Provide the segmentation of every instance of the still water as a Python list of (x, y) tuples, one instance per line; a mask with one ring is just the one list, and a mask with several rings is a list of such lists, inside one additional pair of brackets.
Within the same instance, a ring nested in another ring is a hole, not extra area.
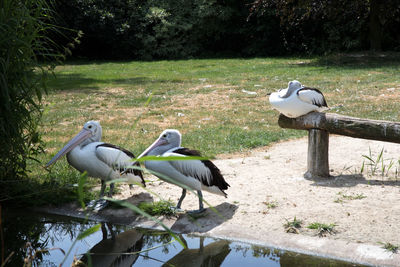
[[(4, 246), (1, 252), (6, 257), (12, 253), (10, 260), (6, 266), (23, 266), (23, 262), (27, 255), (43, 249), (50, 249), (34, 256), (33, 266), (58, 266), (64, 261), (63, 266), (70, 266), (74, 259), (79, 259), (84, 267), (90, 261), (92, 266), (183, 266), (187, 267), (196, 266), (322, 266), (362, 266), (349, 263), (295, 253), (267, 247), (256, 246), (250, 244), (206, 237), (200, 237), (189, 235), (178, 235), (189, 247), (185, 249), (166, 232), (134, 228), (125, 226), (102, 223), (99, 230), (87, 237), (73, 244), (81, 232), (99, 223), (96, 222), (73, 219), (68, 217), (43, 214), (34, 214), (27, 212), (4, 211), (2, 221)], [(62, 251), (67, 252), (72, 251), (66, 258)]]

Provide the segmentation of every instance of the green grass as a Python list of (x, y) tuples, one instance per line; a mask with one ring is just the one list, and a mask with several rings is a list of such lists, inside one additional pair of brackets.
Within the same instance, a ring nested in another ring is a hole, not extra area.
[[(78, 132), (87, 120), (99, 120), (103, 127), (103, 140), (126, 148), (138, 155), (166, 128), (175, 128), (181, 131), (183, 135), (182, 145), (200, 151), (206, 156), (212, 158), (219, 154), (247, 151), (256, 147), (265, 146), (277, 141), (300, 137), (306, 135), (306, 131), (281, 129), (277, 123), (279, 113), (269, 106), (267, 93), (286, 87), (289, 80), (297, 79), (305, 85), (318, 88), (325, 94), (329, 106), (343, 106), (330, 111), (345, 115), (385, 120), (399, 121), (400, 101), (393, 101), (399, 97), (400, 79), (400, 54), (392, 54), (385, 57), (353, 57), (348, 55), (331, 57), (256, 58), (252, 59), (202, 59), (143, 62), (136, 61), (116, 62), (97, 61), (93, 62), (80, 61), (67, 63), (55, 69), (55, 78), (51, 80), (49, 86), (52, 90), (45, 98), (45, 110), (41, 130), (46, 149), (44, 154), (39, 159), (40, 163), (31, 162), (30, 167), (32, 171), (30, 176), (39, 186), (53, 179), (62, 187), (75, 183), (79, 173), (67, 165), (66, 160), (61, 160), (54, 165), (50, 175), (41, 167), (72, 137)], [(134, 129), (132, 125), (139, 115), (140, 119)], [(248, 94), (241, 90), (256, 92), (256, 96)], [(151, 94), (151, 102), (145, 108), (145, 103)], [(91, 179), (95, 185), (99, 179)]]
[(392, 169), (394, 169), (394, 178), (397, 179), (399, 167), (400, 167), (400, 161), (398, 158), (397, 160), (392, 158), (390, 159), (384, 159), (384, 147), (382, 147), (381, 151), (377, 154), (376, 159), (374, 159), (373, 154), (371, 150), (371, 148), (369, 148), (369, 154), (367, 155), (363, 155), (361, 156), (365, 159), (364, 160), (360, 169), (360, 173), (364, 173), (365, 169), (366, 170), (366, 174), (369, 175), (373, 176), (378, 174), (382, 177), (388, 177), (391, 170)]
[(399, 248), (399, 246), (397, 245), (392, 244), (388, 242), (384, 243), (381, 243), (383, 248), (393, 253), (397, 253)]
[(297, 229), (300, 229), (303, 222), (295, 217), (294, 218), (294, 219), (290, 221), (291, 220), (286, 219), (285, 218), (286, 222), (284, 225), (285, 231), (288, 233), (292, 233), (299, 234), (299, 230)]
[(152, 216), (173, 216), (175, 213), (173, 209), (171, 208), (174, 206), (172, 202), (163, 200), (159, 200), (161, 201), (151, 202), (141, 202), (138, 206), (139, 208), (145, 212), (146, 212)]
[(320, 236), (325, 236), (327, 233), (332, 234), (336, 233), (334, 227), (337, 226), (337, 225), (333, 223), (329, 224), (322, 223), (316, 222), (315, 222), (308, 225), (307, 228), (312, 229), (313, 229), (317, 230), (317, 234)]
[(268, 209), (272, 209), (278, 207), (278, 202), (276, 201), (266, 201), (262, 203), (265, 204)]
[(363, 193), (357, 194), (355, 194), (347, 195), (342, 192), (338, 192), (337, 194), (339, 197), (333, 202), (338, 203), (342, 203), (346, 200), (360, 200), (366, 198), (366, 197)]

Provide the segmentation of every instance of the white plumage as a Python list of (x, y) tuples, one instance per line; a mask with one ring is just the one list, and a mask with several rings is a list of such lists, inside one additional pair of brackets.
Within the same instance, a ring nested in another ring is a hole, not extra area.
[(327, 104), (323, 95), (318, 89), (313, 88), (303, 87), (299, 81), (295, 80), (288, 83), (288, 88), (280, 90), (280, 91), (270, 94), (269, 101), (272, 106), (281, 113), (290, 118), (295, 118), (306, 114), (310, 112), (316, 111), (321, 112), (327, 110), (328, 108)]
[[(88, 176), (100, 178), (102, 183), (100, 194), (100, 198), (103, 196), (105, 188), (105, 181), (107, 181), (119, 178), (127, 178), (129, 183), (141, 183), (145, 185), (142, 173), (140, 170), (129, 169), (133, 164), (134, 155), (129, 151), (114, 145), (108, 143), (100, 142), (102, 133), (102, 129), (99, 122), (95, 121), (88, 121), (84, 126), (82, 130), (70, 141), (47, 163), (46, 167), (48, 167), (54, 163), (65, 154), (67, 154), (68, 163), (80, 172), (87, 172)], [(109, 196), (112, 196), (114, 185), (113, 182), (110, 186)]]
[[(171, 160), (165, 159), (167, 160), (146, 160), (145, 163), (146, 168), (160, 174), (158, 178), (182, 187), (183, 185), (197, 191), (199, 198), (199, 209), (193, 212), (200, 212), (204, 210), (202, 200), (202, 195), (201, 191), (206, 191), (223, 196), (227, 196), (224, 191), (228, 188), (229, 184), (227, 184), (220, 172), (220, 171), (210, 160)], [(199, 152), (195, 150), (190, 150), (186, 148), (180, 147), (181, 141), (181, 134), (176, 130), (167, 129), (163, 132), (158, 139), (141, 154), (138, 158), (148, 155), (150, 156), (171, 157), (177, 157), (200, 156)], [(184, 187), (181, 197), (178, 202), (177, 207), (179, 209), (186, 194), (186, 190)]]

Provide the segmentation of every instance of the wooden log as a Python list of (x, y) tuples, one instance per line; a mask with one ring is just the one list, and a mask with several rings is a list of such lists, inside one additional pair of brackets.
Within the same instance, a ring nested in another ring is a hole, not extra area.
[(309, 178), (313, 178), (320, 177), (324, 178), (329, 177), (329, 157), (328, 153), (329, 149), (329, 134), (327, 131), (316, 129), (310, 129), (308, 135), (308, 146), (307, 167), (307, 171), (304, 175), (304, 177)]
[(372, 120), (346, 116), (330, 113), (325, 113), (313, 112), (297, 118), (289, 118), (281, 114), (278, 121), (279, 126), (283, 128), (298, 129), (304, 130), (317, 129), (323, 130), (328, 132), (331, 134), (335, 134), (358, 138), (383, 141), (396, 143), (400, 143), (400, 123), (380, 120)]

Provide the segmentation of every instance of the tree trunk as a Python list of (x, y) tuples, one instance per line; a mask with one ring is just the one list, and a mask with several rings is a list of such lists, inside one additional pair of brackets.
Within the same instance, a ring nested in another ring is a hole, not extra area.
[(370, 4), (369, 25), (369, 31), (370, 49), (374, 51), (380, 51), (382, 47), (381, 48), (382, 38), (382, 27), (379, 19), (380, 11), (380, 0), (370, 0)]

